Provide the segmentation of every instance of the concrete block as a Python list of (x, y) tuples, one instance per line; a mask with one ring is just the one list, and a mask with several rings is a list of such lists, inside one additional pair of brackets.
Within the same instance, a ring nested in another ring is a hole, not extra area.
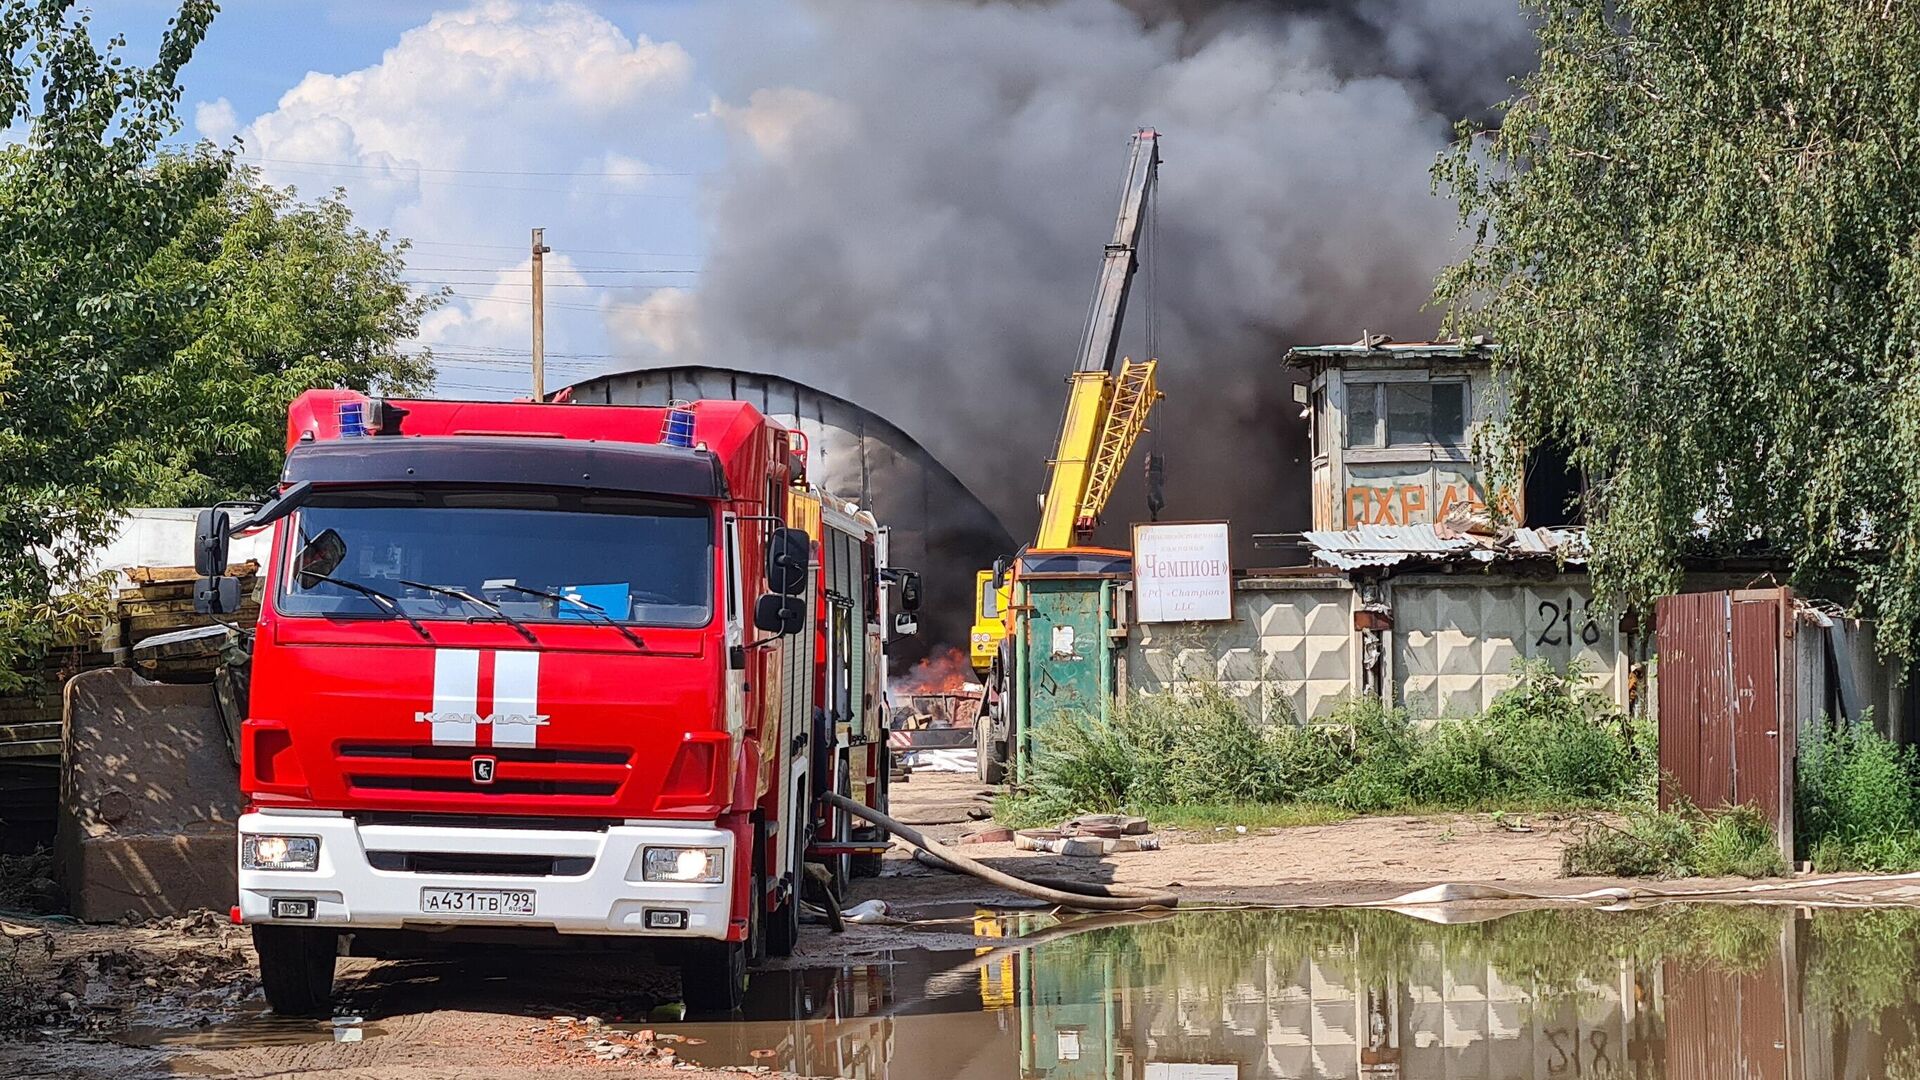
[(71, 913), (88, 922), (154, 917), (203, 908), (225, 911), (237, 898), (235, 829), (241, 803), (236, 775), (210, 685), (171, 685), (146, 682), (124, 667), (82, 673), (66, 685), (65, 736), (55, 870), (67, 892)]

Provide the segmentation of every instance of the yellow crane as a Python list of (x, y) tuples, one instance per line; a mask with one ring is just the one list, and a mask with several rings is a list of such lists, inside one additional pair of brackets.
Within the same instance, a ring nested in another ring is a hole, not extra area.
[[(1126, 557), (1126, 553), (1085, 547), (1160, 394), (1155, 382), (1156, 359), (1116, 361), (1121, 326), (1138, 258), (1138, 246), (1160, 160), (1157, 131), (1143, 128), (1134, 134), (1115, 227), (1107, 245), (1068, 387), (1067, 400), (1048, 471), (1035, 538), (1012, 561), (977, 573), (969, 659), (991, 688), (1009, 678), (1002, 647), (1018, 613), (1010, 611), (1011, 577), (1042, 562), (1077, 564)], [(988, 744), (995, 739), (994, 698), (992, 690), (978, 735), (983, 779), (991, 771)], [(997, 736), (1003, 753), (1005, 734)]]

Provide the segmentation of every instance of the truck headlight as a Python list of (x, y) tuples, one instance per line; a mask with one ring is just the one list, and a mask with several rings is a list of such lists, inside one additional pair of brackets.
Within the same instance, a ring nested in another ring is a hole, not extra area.
[(243, 869), (266, 870), (312, 871), (317, 869), (320, 840), (315, 836), (244, 835), (241, 839), (241, 864)]
[(646, 847), (643, 854), (643, 881), (655, 882), (719, 883), (725, 880), (725, 848)]

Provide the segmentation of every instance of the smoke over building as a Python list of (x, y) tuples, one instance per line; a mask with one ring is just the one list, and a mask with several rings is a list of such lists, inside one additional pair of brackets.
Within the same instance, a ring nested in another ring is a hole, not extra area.
[[(832, 0), (808, 7), (813, 32), (777, 47), (753, 47), (720, 81), (713, 114), (736, 139), (735, 161), (709, 200), (713, 240), (698, 289), (647, 293), (643, 310), (611, 317), (632, 354), (773, 372), (845, 398), (897, 422), (984, 500), (1015, 537), (1028, 536), (1063, 398), (1063, 383), (1116, 203), (1128, 136), (1140, 124), (1162, 131), (1165, 159), (1121, 351), (1160, 357), (1164, 401), (1147, 442), (1166, 454), (1166, 518), (1232, 517), (1239, 565), (1276, 560), (1245, 545), (1246, 533), (1307, 527), (1306, 435), (1279, 359), (1288, 344), (1353, 339), (1366, 327), (1408, 339), (1434, 331), (1438, 313), (1425, 310), (1434, 273), (1457, 252), (1454, 207), (1432, 193), (1429, 170), (1460, 116), (1484, 112), (1530, 59), (1530, 34), (1511, 0), (1206, 3), (1189, 0)], [(1104, 541), (1124, 543), (1125, 523), (1146, 518), (1142, 481), (1129, 478), (1110, 507)]]

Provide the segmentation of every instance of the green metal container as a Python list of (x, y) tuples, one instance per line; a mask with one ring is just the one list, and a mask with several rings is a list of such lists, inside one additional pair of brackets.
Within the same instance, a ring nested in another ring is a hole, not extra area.
[(1060, 573), (1023, 575), (1016, 582), (1013, 602), (1023, 614), (1018, 621), (1020, 640), (1016, 653), (1015, 778), (1024, 780), (1030, 758), (1033, 734), (1041, 727), (1075, 715), (1109, 717), (1112, 707), (1117, 656), (1124, 643), (1115, 639), (1115, 601), (1123, 576), (1112, 574)]

